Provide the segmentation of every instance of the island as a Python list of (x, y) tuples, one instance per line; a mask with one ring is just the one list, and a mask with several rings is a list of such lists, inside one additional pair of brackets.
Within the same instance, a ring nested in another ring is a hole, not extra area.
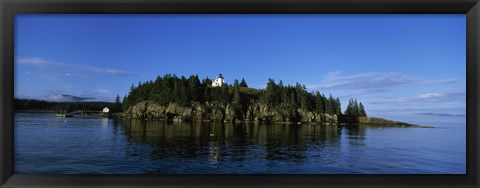
[(319, 92), (308, 92), (305, 85), (298, 83), (294, 85), (284, 85), (282, 81), (276, 82), (270, 78), (265, 88), (261, 89), (250, 88), (243, 77), (239, 82), (236, 78), (232, 84), (225, 83), (223, 76), (219, 73), (213, 81), (207, 77), (200, 81), (197, 74), (187, 77), (167, 74), (163, 76), (159, 76), (153, 81), (140, 82), (137, 86), (132, 85), (128, 94), (124, 96), (122, 105), (124, 118), (173, 121), (203, 121), (240, 123), (241, 122), (250, 122), (267, 124), (278, 123), (295, 124), (310, 123), (326, 125), (353, 125), (364, 124), (405, 127), (430, 127), (372, 117), (367, 116), (364, 105), (353, 98), (349, 100), (346, 110), (342, 113), (340, 99), (331, 95), (327, 97)]

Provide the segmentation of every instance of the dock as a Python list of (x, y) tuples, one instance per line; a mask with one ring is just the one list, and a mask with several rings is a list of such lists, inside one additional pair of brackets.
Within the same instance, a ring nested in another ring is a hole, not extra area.
[(60, 117), (66, 117), (83, 116), (94, 116), (105, 117), (109, 117), (110, 115), (110, 113), (108, 112), (99, 111), (89, 110), (78, 110), (68, 113), (59, 114), (55, 114), (55, 116)]

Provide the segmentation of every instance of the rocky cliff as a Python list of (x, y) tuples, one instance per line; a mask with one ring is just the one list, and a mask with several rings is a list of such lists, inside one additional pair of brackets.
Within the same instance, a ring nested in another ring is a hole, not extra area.
[(171, 103), (167, 105), (161, 105), (151, 101), (143, 101), (131, 107), (124, 113), (124, 117), (128, 118), (149, 119), (155, 119), (181, 121), (205, 121), (228, 122), (239, 122), (244, 121), (263, 122), (267, 123), (276, 122), (286, 123), (299, 122), (333, 123), (334, 124), (338, 123), (337, 115), (321, 114), (317, 114), (312, 112), (308, 112), (301, 109), (284, 109), (272, 108), (266, 105), (258, 104), (249, 106), (244, 114), (235, 112), (234, 108), (229, 104), (208, 103), (204, 104), (195, 103), (190, 107), (181, 106), (174, 103)]
[(247, 121), (263, 123), (282, 123), (309, 122), (323, 124), (362, 124), (397, 127), (411, 127), (432, 128), (432, 126), (423, 126), (373, 117), (359, 117), (355, 118), (349, 117), (337, 117), (337, 115), (331, 115), (323, 113), (319, 114), (298, 109), (271, 108), (267, 105), (257, 104), (248, 106), (245, 113), (237, 113), (230, 104), (208, 103), (203, 104), (195, 103), (190, 107), (182, 106), (172, 103), (165, 105), (161, 105), (151, 101), (143, 101), (129, 108), (122, 116), (126, 118), (180, 121), (203, 121), (226, 122), (238, 122)]

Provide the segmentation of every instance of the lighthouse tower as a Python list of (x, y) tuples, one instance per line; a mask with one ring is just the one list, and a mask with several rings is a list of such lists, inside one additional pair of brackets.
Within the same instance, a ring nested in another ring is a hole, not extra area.
[(212, 86), (215, 87), (222, 86), (224, 83), (224, 77), (223, 79), (222, 74), (218, 74), (220, 75), (217, 75), (215, 79), (212, 83)]

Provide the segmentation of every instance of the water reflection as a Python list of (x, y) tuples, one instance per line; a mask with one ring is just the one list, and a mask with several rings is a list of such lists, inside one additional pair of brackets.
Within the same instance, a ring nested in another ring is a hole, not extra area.
[[(465, 142), (464, 138), (465, 130), (456, 125), (452, 128), (425, 129), (358, 126), (345, 127), (314, 125), (305, 124), (299, 125), (289, 125), (283, 124), (269, 125), (245, 123), (237, 124), (205, 123), (198, 122), (192, 123), (112, 119), (86, 118), (70, 118), (67, 127), (63, 119), (54, 117), (50, 114), (15, 114), (15, 173), (77, 173), (136, 174), (151, 173), (174, 174), (260, 174), (265, 173), (288, 174), (303, 174), (388, 173), (465, 173)], [(445, 140), (445, 137), (454, 138)]]
[(219, 146), (218, 148), (219, 143), (217, 142), (208, 142), (209, 146), (209, 161), (213, 164), (215, 164), (219, 162)]
[(106, 128), (108, 126), (109, 120), (108, 118), (102, 118), (101, 120), (101, 124), (102, 128)]
[[(249, 123), (241, 123), (237, 124), (227, 123), (193, 122), (195, 123), (154, 121), (136, 120), (123, 120), (123, 124), (127, 138), (129, 141), (150, 146), (152, 149), (149, 155), (153, 158), (158, 159), (163, 159), (171, 157), (194, 158), (200, 158), (204, 157), (213, 165), (225, 161), (243, 161), (245, 158), (254, 156), (263, 158), (267, 160), (284, 161), (302, 161), (308, 157), (308, 150), (315, 149), (313, 150), (332, 149), (329, 147), (340, 147), (339, 143), (341, 131), (338, 126), (308, 125), (297, 125), (279, 124), (269, 125)], [(356, 134), (354, 131), (346, 134)]]

